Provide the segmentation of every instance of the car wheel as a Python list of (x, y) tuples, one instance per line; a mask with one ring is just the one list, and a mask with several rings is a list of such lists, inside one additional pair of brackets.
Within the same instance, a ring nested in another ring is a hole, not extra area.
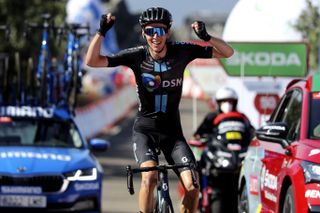
[(241, 213), (249, 213), (249, 207), (248, 194), (246, 184), (244, 184), (241, 189), (239, 197), (238, 206), (238, 212)]
[(287, 190), (284, 201), (283, 206), (282, 213), (294, 213), (296, 212), (295, 209), (293, 194), (292, 186), (290, 186)]

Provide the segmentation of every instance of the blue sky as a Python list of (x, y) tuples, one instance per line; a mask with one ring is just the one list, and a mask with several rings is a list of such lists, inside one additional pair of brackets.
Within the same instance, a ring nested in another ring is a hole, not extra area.
[(130, 11), (134, 13), (138, 13), (142, 11), (147, 8), (154, 6), (159, 6), (163, 7), (167, 9), (172, 13), (173, 19), (173, 26), (178, 26), (182, 25), (185, 17), (191, 14), (197, 14), (201, 12), (204, 13), (230, 13), (230, 12), (234, 6), (239, 0), (197, 0), (199, 1), (191, 0), (125, 0), (127, 4)]

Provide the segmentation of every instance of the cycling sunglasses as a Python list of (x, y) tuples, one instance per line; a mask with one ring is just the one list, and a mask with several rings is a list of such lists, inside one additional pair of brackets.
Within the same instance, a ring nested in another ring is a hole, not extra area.
[(152, 28), (145, 28), (144, 31), (145, 34), (152, 37), (156, 34), (158, 35), (156, 36), (163, 36), (169, 31), (166, 28), (162, 27), (156, 27)]

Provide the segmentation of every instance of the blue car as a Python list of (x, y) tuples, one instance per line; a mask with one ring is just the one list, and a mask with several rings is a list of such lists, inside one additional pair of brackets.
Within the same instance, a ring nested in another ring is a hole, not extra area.
[(15, 106), (4, 106), (0, 108), (0, 212), (5, 212), (4, 209), (8, 210), (18, 209), (22, 212), (30, 211), (31, 212), (67, 212), (71, 211), (82, 212), (101, 212), (102, 184), (103, 174), (103, 170), (97, 159), (92, 155), (92, 150), (104, 151), (108, 148), (108, 144), (105, 140), (99, 139), (93, 139), (88, 142), (84, 139), (75, 122), (72, 115), (66, 110), (55, 108), (49, 108), (26, 106), (17, 107)]

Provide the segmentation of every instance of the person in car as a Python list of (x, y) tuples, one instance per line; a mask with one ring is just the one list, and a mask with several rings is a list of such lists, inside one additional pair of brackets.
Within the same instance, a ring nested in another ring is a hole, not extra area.
[[(132, 138), (134, 155), (141, 168), (144, 167), (154, 166), (158, 164), (158, 158), (157, 151), (159, 147), (169, 164), (192, 162), (195, 163), (194, 156), (187, 143), (184, 137), (181, 125), (179, 107), (182, 92), (183, 76), (184, 70), (188, 63), (197, 58), (227, 58), (234, 54), (233, 48), (220, 38), (214, 37), (208, 34), (204, 23), (200, 21), (193, 22), (192, 27), (199, 38), (207, 42), (206, 47), (184, 42), (168, 42), (171, 34), (172, 16), (167, 9), (159, 7), (151, 7), (142, 12), (139, 21), (141, 28), (141, 34), (145, 41), (146, 45), (125, 49), (117, 54), (104, 56), (100, 54), (100, 49), (102, 41), (107, 32), (113, 25), (115, 21), (115, 17), (110, 13), (102, 16), (100, 23), (100, 28), (89, 45), (86, 58), (86, 65), (93, 67), (113, 67), (121, 65), (131, 68), (135, 76), (139, 101), (138, 113), (133, 128), (133, 134)], [(149, 213), (153, 211), (154, 205), (154, 197), (153, 192), (157, 184), (157, 172), (143, 172), (139, 196), (139, 204), (140, 212)], [(191, 171), (188, 169), (180, 169), (178, 173), (186, 189), (186, 193), (184, 197), (180, 208), (182, 212), (196, 212), (198, 199), (199, 191), (193, 184)]]

